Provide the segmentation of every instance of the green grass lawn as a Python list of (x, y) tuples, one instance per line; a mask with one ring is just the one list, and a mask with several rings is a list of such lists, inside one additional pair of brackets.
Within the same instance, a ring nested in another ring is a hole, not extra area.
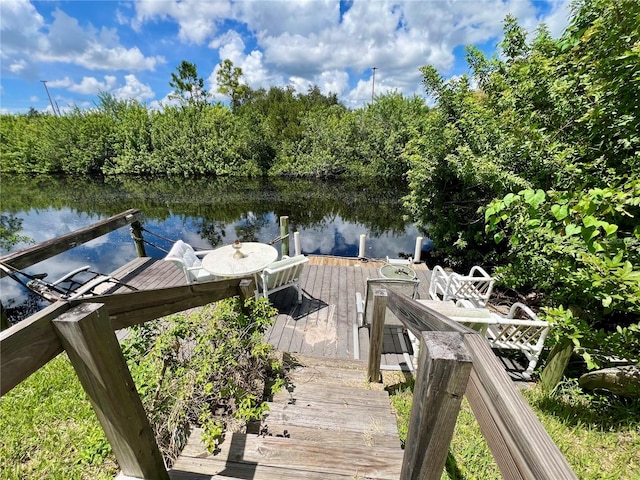
[(113, 479), (118, 470), (109, 445), (101, 427), (66, 355), (61, 354), (0, 399), (0, 479)]
[[(591, 395), (583, 392), (577, 385), (569, 383), (560, 388), (551, 396), (545, 395), (536, 384), (522, 393), (548, 433), (557, 445), (578, 477), (584, 480), (619, 479), (640, 480), (640, 401), (605, 395)], [(459, 414), (443, 479), (479, 479), (488, 480), (502, 478), (468, 403), (465, 398)], [(399, 430), (402, 442), (405, 438), (412, 400), (412, 382), (401, 379), (402, 383), (393, 387), (392, 402), (398, 414)], [(393, 380), (389, 379), (384, 382), (392, 386)]]
[[(118, 470), (105, 436), (66, 356), (62, 354), (0, 399), (0, 479), (112, 479)], [(547, 396), (535, 385), (523, 394), (580, 479), (617, 479), (633, 480), (640, 479), (640, 401), (623, 401), (616, 397), (584, 394), (575, 384), (567, 384), (552, 396)], [(464, 399), (458, 419), (443, 479), (501, 479), (500, 475), (468, 404)], [(412, 398), (412, 382), (401, 378), (389, 381), (385, 372), (385, 383), (394, 385), (392, 401), (399, 415), (399, 428), (401, 439), (405, 439)]]

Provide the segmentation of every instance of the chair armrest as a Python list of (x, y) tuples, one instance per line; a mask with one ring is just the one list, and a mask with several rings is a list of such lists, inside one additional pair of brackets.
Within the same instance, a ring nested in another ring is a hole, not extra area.
[(77, 274), (88, 270), (90, 267), (89, 265), (85, 265), (66, 274), (62, 277), (52, 282), (51, 281), (51, 285), (58, 285), (58, 284), (68, 280)]
[(479, 273), (480, 275), (478, 276), (488, 279), (492, 278), (491, 277), (482, 267), (478, 266), (473, 266), (470, 271), (468, 276), (471, 277), (476, 277), (475, 273)]
[(442, 267), (438, 265), (437, 265), (433, 268), (432, 272), (431, 277), (433, 281), (433, 279), (441, 276), (445, 278), (449, 276), (448, 275)]
[(438, 299), (437, 293), (444, 294), (446, 290), (445, 284), (449, 280), (449, 276), (444, 270), (441, 266), (437, 265), (432, 270), (429, 282), (429, 292), (430, 296), (434, 299)]
[(194, 251), (196, 257), (203, 257), (209, 253), (213, 252), (215, 250), (211, 250), (211, 249), (209, 250), (204, 250)]
[(91, 293), (94, 288), (99, 285), (105, 282), (111, 281), (113, 277), (106, 275), (100, 276), (95, 278), (86, 284), (81, 288), (73, 292), (68, 298), (70, 300), (75, 299), (84, 295), (88, 293)]
[(519, 302), (515, 302), (511, 307), (507, 316), (507, 317), (512, 319), (516, 317), (515, 316), (518, 310), (522, 310), (531, 320), (539, 321), (537, 315), (527, 306)]
[(356, 308), (356, 313), (357, 325), (359, 326), (363, 326), (364, 324), (364, 303), (361, 292), (356, 292), (355, 297), (356, 295), (356, 300), (355, 304)]

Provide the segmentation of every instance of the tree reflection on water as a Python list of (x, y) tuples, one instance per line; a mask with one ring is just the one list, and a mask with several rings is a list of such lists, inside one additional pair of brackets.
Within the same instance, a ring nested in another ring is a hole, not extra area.
[[(33, 242), (40, 242), (80, 228), (131, 208), (143, 211), (143, 227), (172, 241), (179, 238), (198, 248), (214, 248), (236, 240), (269, 243), (280, 235), (279, 216), (289, 216), (290, 230), (300, 232), (303, 253), (357, 257), (360, 234), (367, 234), (367, 256), (373, 259), (413, 252), (415, 238), (420, 234), (405, 217), (401, 198), (407, 191), (404, 186), (381, 184), (372, 178), (338, 182), (292, 179), (239, 179), (141, 178), (119, 177), (105, 178), (44, 177), (19, 177), (3, 182), (1, 214), (21, 228), (10, 232), (17, 240), (4, 245), (3, 253), (26, 247), (24, 235)], [(86, 263), (101, 272), (110, 272), (134, 258), (136, 253), (127, 227), (121, 229), (25, 269), (29, 273), (47, 272), (51, 280)], [(0, 281), (2, 301), (13, 319), (22, 318), (43, 305), (10, 279), (5, 278)], [(147, 246), (147, 256), (162, 258), (172, 243), (165, 239), (147, 236), (158, 248)]]

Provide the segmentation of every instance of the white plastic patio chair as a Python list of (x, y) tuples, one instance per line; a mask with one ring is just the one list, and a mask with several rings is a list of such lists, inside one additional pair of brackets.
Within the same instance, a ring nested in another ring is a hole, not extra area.
[[(491, 347), (498, 349), (505, 349), (521, 351), (530, 363), (522, 374), (526, 378), (530, 378), (537, 364), (540, 355), (544, 347), (544, 343), (549, 332), (550, 327), (548, 322), (540, 320), (534, 312), (527, 306), (517, 301), (510, 308), (509, 313), (505, 316), (490, 311), (493, 322), (489, 323), (486, 328), (485, 335)], [(457, 306), (469, 307), (473, 308), (473, 304), (465, 300), (456, 302)], [(525, 318), (517, 318), (519, 316)]]
[(302, 302), (302, 289), (300, 285), (300, 278), (305, 264), (310, 260), (303, 255), (298, 255), (293, 257), (284, 257), (280, 260), (272, 263), (267, 266), (257, 278), (257, 287), (255, 291), (256, 300), (261, 296), (265, 298), (274, 293), (287, 288), (292, 287), (296, 288), (298, 296), (297, 300), (298, 304)]
[(409, 266), (413, 264), (413, 258), (411, 257), (405, 258), (407, 259), (401, 258), (391, 258), (388, 256), (386, 256), (386, 263), (393, 265)]
[(174, 244), (167, 255), (162, 260), (172, 262), (183, 271), (188, 284), (213, 280), (219, 278), (204, 269), (200, 258), (210, 252), (211, 250), (196, 251), (188, 244), (179, 239)]
[[(420, 283), (420, 279), (401, 279), (375, 278), (366, 280), (364, 298), (360, 292), (356, 292), (355, 296), (356, 304), (356, 317), (353, 325), (354, 347), (354, 359), (359, 359), (360, 355), (359, 348), (359, 328), (371, 325), (372, 321), (373, 312), (374, 290), (378, 288), (387, 288), (413, 299), (418, 299), (418, 290)], [(398, 333), (401, 334), (404, 326), (388, 308), (385, 317), (385, 326), (398, 327)], [(418, 351), (419, 341), (409, 330), (408, 332), (409, 338), (413, 347), (414, 357), (416, 361)], [(410, 358), (407, 358), (407, 364), (412, 366), (413, 364)]]
[(432, 299), (445, 301), (452, 300), (467, 300), (472, 303), (475, 307), (485, 307), (491, 295), (495, 281), (485, 270), (478, 266), (473, 266), (468, 275), (463, 275), (453, 272), (446, 272), (441, 266), (435, 266), (431, 274), (429, 289), (429, 294)]

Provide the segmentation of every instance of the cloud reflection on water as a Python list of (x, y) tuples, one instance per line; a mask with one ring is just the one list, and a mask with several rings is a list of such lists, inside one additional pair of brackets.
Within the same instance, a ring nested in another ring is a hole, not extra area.
[[(326, 216), (318, 227), (299, 228), (303, 254), (313, 254), (358, 257), (360, 234), (367, 234), (366, 256), (370, 258), (398, 257), (400, 253), (414, 254), (415, 240), (419, 233), (415, 227), (408, 225), (402, 235), (385, 234), (372, 236), (364, 225), (345, 220), (338, 215)], [(136, 251), (127, 226), (24, 269), (29, 274), (48, 272), (47, 280), (52, 281), (83, 265), (90, 265), (92, 270), (108, 273), (134, 259)], [(55, 209), (49, 208), (22, 212), (18, 214), (23, 220), (23, 229), (21, 233), (31, 238), (37, 243), (63, 235), (106, 218), (77, 212), (70, 208)], [(273, 212), (257, 216), (249, 212), (244, 217), (233, 222), (220, 223), (221, 244), (228, 244), (234, 241), (239, 232), (245, 232), (253, 238), (240, 239), (269, 243), (280, 234), (279, 217)], [(169, 239), (181, 239), (203, 250), (215, 247), (197, 231), (199, 219), (173, 214), (163, 222), (150, 220), (144, 227)], [(9, 307), (27, 301), (27, 291), (9, 278), (5, 278), (0, 281), (0, 297), (4, 305)], [(170, 242), (146, 234), (145, 238), (166, 251), (171, 247)], [(166, 252), (147, 245), (147, 256), (162, 258)], [(29, 245), (19, 244), (12, 250), (17, 250)], [(291, 237), (289, 250), (293, 253), (294, 245)], [(295, 219), (290, 218), (291, 224), (295, 226)]]

